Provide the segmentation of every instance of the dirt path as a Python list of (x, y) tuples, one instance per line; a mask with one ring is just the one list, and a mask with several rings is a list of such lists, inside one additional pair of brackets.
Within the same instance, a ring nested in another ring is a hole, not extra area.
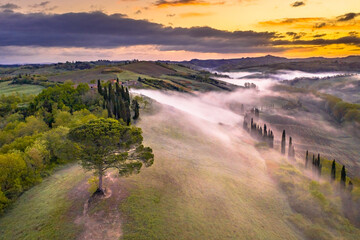
[[(104, 179), (104, 185), (106, 188), (106, 192), (105, 196), (96, 196), (90, 197), (89, 192), (86, 197), (81, 197), (82, 200), (86, 199), (83, 205), (83, 210), (81, 214), (76, 217), (75, 224), (81, 225), (84, 229), (81, 235), (76, 239), (83, 240), (110, 240), (119, 239), (122, 234), (122, 221), (118, 206), (120, 201), (126, 196), (124, 189), (121, 189), (120, 180), (112, 173), (108, 173)], [(83, 196), (86, 195), (84, 191), (88, 191), (89, 184), (85, 182), (78, 187), (78, 194)], [(84, 192), (81, 195), (80, 192)]]

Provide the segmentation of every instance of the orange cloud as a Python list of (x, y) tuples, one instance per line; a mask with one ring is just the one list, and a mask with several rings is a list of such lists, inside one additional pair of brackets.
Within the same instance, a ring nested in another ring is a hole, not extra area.
[(184, 18), (191, 17), (200, 17), (212, 15), (214, 13), (204, 13), (192, 12), (188, 12), (190, 13), (186, 13), (180, 14), (180, 17)]
[(224, 5), (225, 3), (225, 1), (219, 2), (214, 2), (216, 3), (206, 1), (198, 0), (171, 0), (173, 1), (165, 0), (159, 0), (153, 4), (156, 6), (162, 8), (174, 6), (176, 7), (181, 6), (197, 5), (200, 6), (219, 5)]

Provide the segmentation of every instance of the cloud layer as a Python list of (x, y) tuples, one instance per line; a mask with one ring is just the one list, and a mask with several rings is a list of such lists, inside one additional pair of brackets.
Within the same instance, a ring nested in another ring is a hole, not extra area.
[[(137, 20), (129, 18), (121, 14), (108, 15), (102, 12), (88, 12), (55, 14), (33, 13), (17, 13), (10, 11), (0, 12), (0, 47), (36, 47), (45, 48), (49, 47), (62, 48), (113, 49), (121, 47), (142, 46), (155, 46), (161, 51), (182, 51), (204, 53), (231, 54), (246, 53), (274, 53), (304, 46), (326, 46), (336, 44), (344, 44), (354, 46), (360, 46), (360, 39), (356, 33), (331, 39), (323, 38), (327, 35), (321, 35), (311, 38), (304, 32), (288, 32), (284, 35), (277, 32), (233, 31), (218, 30), (210, 27), (193, 27), (189, 28), (169, 27), (157, 23), (153, 23), (146, 20)], [(326, 22), (321, 18), (290, 18), (275, 22), (265, 22), (271, 25), (303, 23)], [(357, 14), (346, 14), (338, 17), (337, 21), (344, 22), (356, 18)], [(325, 23), (317, 28), (326, 27)], [(42, 4), (47, 6), (47, 1)]]
[(271, 40), (276, 34), (269, 32), (239, 31), (232, 32), (219, 30), (208, 27), (176, 28), (169, 27), (143, 20), (136, 20), (128, 18), (121, 14), (107, 15), (101, 12), (83, 13), (48, 14), (36, 13), (27, 14), (2, 12), (0, 15), (0, 36), (7, 36), (0, 38), (0, 46), (29, 46), (52, 47), (75, 47), (98, 48), (112, 48), (124, 46), (145, 45), (158, 45), (165, 50), (180, 50), (200, 52), (234, 53), (251, 52), (263, 52), (271, 49)]

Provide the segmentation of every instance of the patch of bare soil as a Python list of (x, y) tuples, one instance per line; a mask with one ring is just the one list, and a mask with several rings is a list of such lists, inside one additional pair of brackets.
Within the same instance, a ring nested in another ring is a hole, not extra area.
[[(105, 195), (97, 194), (89, 195), (85, 198), (82, 198), (83, 202), (83, 211), (76, 216), (75, 224), (81, 225), (84, 229), (82, 233), (78, 238), (80, 240), (108, 240), (119, 239), (122, 234), (122, 221), (118, 206), (122, 199), (126, 198), (126, 193), (124, 188), (121, 188), (121, 181), (116, 177), (114, 173), (109, 173), (104, 177)], [(82, 189), (78, 189), (81, 191), (88, 191), (88, 184), (82, 184)]]

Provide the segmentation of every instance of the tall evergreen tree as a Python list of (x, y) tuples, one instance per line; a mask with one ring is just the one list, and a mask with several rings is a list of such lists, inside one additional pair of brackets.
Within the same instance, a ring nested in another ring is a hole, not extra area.
[(108, 114), (108, 118), (112, 118), (113, 117), (111, 109), (111, 106), (109, 102), (106, 102), (106, 106)]
[(127, 126), (129, 126), (131, 121), (131, 114), (129, 104), (126, 100), (125, 102), (125, 104), (126, 116), (125, 114), (126, 118), (126, 122)]
[(335, 181), (336, 177), (336, 167), (335, 158), (332, 163), (331, 174), (331, 181)]
[(286, 136), (285, 130), (284, 129), (282, 134), (281, 149), (281, 154), (285, 155)]
[(267, 131), (267, 127), (265, 123), (264, 126), (264, 138), (266, 138), (268, 134)]
[(288, 158), (292, 158), (292, 138), (290, 135), (289, 139), (288, 154)]
[(105, 86), (104, 89), (102, 91), (105, 102), (109, 101), (108, 100), (108, 94), (107, 89)]
[(121, 96), (121, 89), (119, 84), (118, 81), (115, 85), (116, 89), (116, 94), (117, 96)]
[(125, 92), (126, 100), (130, 106), (130, 96), (128, 88), (126, 88)]
[(341, 179), (340, 183), (342, 187), (345, 187), (346, 185), (346, 171), (345, 166), (343, 166), (341, 172)]
[(272, 131), (270, 131), (270, 147), (273, 148), (274, 146), (274, 136)]
[(309, 162), (308, 156), (309, 158), (308, 153), (308, 149), (306, 152), (305, 164), (305, 168), (308, 168), (308, 160)]
[(125, 105), (123, 100), (121, 99), (123, 98), (119, 98), (120, 110), (120, 117), (125, 123), (127, 122), (126, 113)]
[(122, 84), (121, 87), (121, 95), (124, 102), (126, 98), (125, 94), (125, 90)]
[(137, 100), (135, 98), (132, 102), (132, 108), (134, 112), (133, 120), (134, 119), (135, 120), (139, 118), (139, 110), (140, 108)]
[(98, 92), (100, 95), (103, 95), (103, 91), (102, 86), (100, 80), (100, 78), (97, 82), (97, 86)]

